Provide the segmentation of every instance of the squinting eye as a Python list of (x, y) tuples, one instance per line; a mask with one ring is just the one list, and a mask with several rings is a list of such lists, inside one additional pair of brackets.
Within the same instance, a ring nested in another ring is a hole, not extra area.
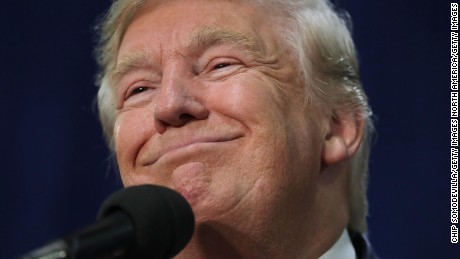
[(131, 92), (131, 95), (135, 95), (145, 91), (148, 89), (145, 87), (139, 87), (135, 89)]
[(216, 65), (215, 64), (214, 69), (219, 69), (232, 65), (229, 63), (220, 63)]

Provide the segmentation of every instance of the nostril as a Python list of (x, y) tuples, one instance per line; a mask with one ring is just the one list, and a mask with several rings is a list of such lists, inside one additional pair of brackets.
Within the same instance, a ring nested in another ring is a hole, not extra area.
[(184, 113), (180, 115), (179, 118), (180, 120), (185, 121), (189, 121), (195, 118), (191, 115), (187, 113)]

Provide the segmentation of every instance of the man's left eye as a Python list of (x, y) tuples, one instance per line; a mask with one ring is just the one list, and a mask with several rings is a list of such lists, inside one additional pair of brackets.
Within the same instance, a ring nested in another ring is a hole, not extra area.
[(219, 69), (232, 65), (229, 63), (220, 63), (216, 65), (215, 64), (214, 69)]

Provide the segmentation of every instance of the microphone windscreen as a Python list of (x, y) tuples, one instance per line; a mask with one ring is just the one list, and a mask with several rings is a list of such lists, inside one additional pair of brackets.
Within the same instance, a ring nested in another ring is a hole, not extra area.
[(135, 234), (135, 238), (131, 246), (126, 253), (127, 258), (136, 258), (140, 259), (155, 258), (171, 258), (183, 249), (190, 240), (193, 234), (195, 222), (193, 212), (188, 202), (178, 193), (165, 187), (153, 185), (141, 185), (124, 188), (111, 195), (103, 204), (98, 214), (98, 220), (120, 211), (125, 213), (131, 218), (134, 228)]

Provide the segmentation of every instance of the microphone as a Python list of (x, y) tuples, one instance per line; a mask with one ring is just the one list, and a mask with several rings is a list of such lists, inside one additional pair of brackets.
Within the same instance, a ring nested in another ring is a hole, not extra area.
[(178, 193), (165, 187), (152, 185), (141, 185), (124, 188), (114, 193), (103, 203), (98, 214), (98, 220), (95, 224), (52, 242), (21, 257), (21, 259), (85, 259), (122, 258), (151, 259), (156, 258), (161, 259), (173, 257), (185, 247), (193, 235), (195, 221), (192, 209), (186, 200)]

